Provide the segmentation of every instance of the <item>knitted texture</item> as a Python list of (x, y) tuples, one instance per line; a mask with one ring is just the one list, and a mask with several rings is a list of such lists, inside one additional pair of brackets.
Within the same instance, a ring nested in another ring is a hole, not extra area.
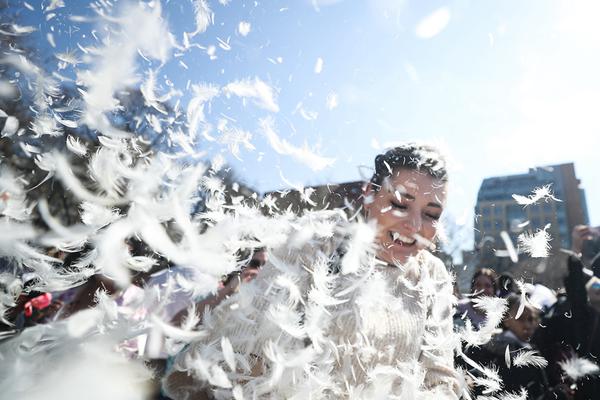
[[(351, 253), (341, 256), (339, 250), (353, 240), (345, 226), (344, 233), (320, 237), (316, 234), (299, 248), (288, 247), (273, 251), (267, 264), (256, 279), (204, 316), (203, 328), (207, 337), (192, 344), (177, 357), (174, 372), (165, 379), (165, 388), (169, 396), (175, 399), (184, 399), (196, 390), (207, 390), (216, 398), (295, 398), (301, 399), (417, 398), (458, 399), (458, 382), (453, 366), (453, 350), (457, 343), (452, 326), (452, 308), (455, 300), (452, 294), (452, 281), (442, 262), (424, 250), (402, 267), (385, 265), (375, 259), (372, 247), (366, 246), (363, 255), (355, 260), (358, 264), (353, 273), (331, 272)], [(191, 377), (185, 385), (176, 379), (177, 371), (184, 371)], [(229, 353), (223, 344), (223, 337), (231, 344), (233, 354)]]

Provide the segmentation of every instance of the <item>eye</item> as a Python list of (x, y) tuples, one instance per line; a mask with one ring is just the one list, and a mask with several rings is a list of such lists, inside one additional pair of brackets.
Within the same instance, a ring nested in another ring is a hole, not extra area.
[(437, 221), (440, 219), (440, 215), (439, 214), (435, 214), (426, 212), (426, 213), (423, 214), (428, 218), (432, 220)]
[(391, 204), (393, 208), (401, 210), (406, 210), (408, 206), (392, 201), (389, 203)]

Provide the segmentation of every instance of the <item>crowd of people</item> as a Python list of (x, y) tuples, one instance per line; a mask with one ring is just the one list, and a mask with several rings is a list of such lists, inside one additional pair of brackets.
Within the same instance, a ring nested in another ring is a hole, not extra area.
[[(482, 364), (497, 368), (505, 388), (514, 391), (522, 387), (528, 389), (529, 399), (595, 399), (600, 390), (597, 368), (600, 354), (598, 327), (600, 281), (597, 276), (600, 264), (597, 260), (582, 257), (584, 242), (596, 239), (589, 226), (575, 226), (572, 235), (572, 248), (569, 253), (567, 274), (564, 279), (564, 288), (545, 302), (534, 301), (536, 286), (530, 285), (515, 286), (513, 277), (508, 274), (498, 276), (491, 268), (482, 268), (474, 273), (471, 283), (471, 293), (458, 301), (455, 317), (455, 326), (462, 326), (467, 319), (477, 328), (484, 322), (486, 317), (482, 309), (477, 307), (476, 299), (486, 296), (497, 296), (507, 299), (507, 310), (497, 334), (486, 344), (478, 348), (470, 348), (466, 352), (470, 358)], [(582, 371), (568, 371), (569, 361), (582, 359), (589, 361), (587, 365), (593, 373), (584, 375)], [(519, 354), (543, 357), (526, 366), (519, 366)]]
[[(174, 327), (192, 322), (201, 327), (209, 316), (211, 332), (172, 355), (143, 349), (148, 340), (128, 344), (133, 357), (145, 357), (156, 373), (156, 398), (227, 398), (205, 371), (190, 370), (190, 365), (201, 365), (209, 353), (216, 366), (240, 357), (252, 361), (240, 371), (232, 371), (229, 377), (255, 393), (283, 397), (293, 385), (309, 387), (320, 381), (325, 398), (370, 398), (385, 390), (401, 393), (400, 399), (422, 393), (452, 399), (491, 395), (500, 389), (516, 394), (524, 387), (529, 399), (593, 399), (600, 389), (597, 372), (600, 354), (600, 336), (597, 331), (600, 309), (600, 259), (582, 260), (583, 244), (595, 235), (589, 226), (579, 226), (574, 229), (564, 289), (542, 303), (534, 301), (536, 286), (517, 284), (510, 274), (498, 275), (491, 268), (479, 268), (472, 278), (471, 292), (454, 302), (452, 280), (440, 261), (430, 253), (437, 236), (437, 224), (445, 204), (447, 175), (442, 160), (433, 148), (413, 144), (393, 149), (375, 159), (375, 173), (364, 189), (364, 219), (377, 227), (371, 241), (377, 245), (364, 251), (368, 258), (354, 257), (348, 234), (310, 237), (311, 248), (302, 250), (254, 248), (238, 256), (242, 268), (224, 277), (218, 290), (211, 296), (200, 298), (183, 297), (172, 304), (169, 318)], [(64, 319), (95, 305), (97, 290), (102, 290), (124, 307), (147, 287), (163, 285), (168, 274), (178, 274), (177, 267), (166, 261), (149, 272), (136, 274), (126, 291), (101, 274), (93, 275), (82, 285), (61, 293), (42, 293), (23, 290), (2, 326), (4, 341), (33, 325)], [(277, 369), (272, 352), (265, 351), (276, 342), (296, 351), (310, 349), (304, 363), (315, 369), (326, 368), (332, 382), (310, 376), (304, 381), (295, 373), (276, 388), (260, 377)], [(497, 297), (505, 300), (506, 309), (490, 340), (480, 346), (462, 343), (459, 353), (443, 340), (465, 329), (476, 332), (488, 322), (489, 315), (481, 299)], [(272, 308), (286, 311), (297, 329), (274, 329)], [(293, 281), (298, 293), (295, 301), (272, 289), (273, 281)], [(374, 378), (373, 371), (381, 371), (384, 365), (394, 369), (393, 377), (381, 382)], [(132, 255), (151, 251), (139, 243), (128, 243)], [(228, 338), (234, 356), (227, 356), (222, 338)], [(490, 375), (496, 375), (502, 387), (490, 385)], [(79, 254), (63, 259), (67, 267)], [(217, 343), (223, 351), (208, 352)], [(253, 287), (252, 291), (239, 293), (243, 287)], [(323, 218), (341, 218), (333, 212)], [(248, 301), (236, 300), (242, 294)], [(132, 316), (145, 312), (133, 310)], [(406, 388), (414, 383), (412, 393)], [(290, 265), (301, 266), (296, 271)]]

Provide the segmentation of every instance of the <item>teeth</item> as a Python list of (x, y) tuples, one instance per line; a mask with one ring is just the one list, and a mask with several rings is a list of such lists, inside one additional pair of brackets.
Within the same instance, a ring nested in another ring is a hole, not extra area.
[(410, 245), (414, 244), (416, 240), (414, 239), (409, 238), (400, 234), (396, 232), (392, 232), (392, 237), (394, 241), (397, 241), (398, 240), (409, 245)]

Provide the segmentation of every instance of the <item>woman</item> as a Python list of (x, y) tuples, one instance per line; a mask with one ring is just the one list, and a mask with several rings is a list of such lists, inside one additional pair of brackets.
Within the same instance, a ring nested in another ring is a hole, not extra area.
[[(496, 295), (497, 289), (497, 275), (494, 270), (487, 268), (482, 268), (475, 272), (471, 281), (471, 295), (475, 298), (485, 296), (492, 297)], [(463, 326), (465, 319), (471, 320), (470, 321), (476, 330), (486, 321), (486, 315), (484, 310), (475, 307), (471, 298), (465, 298), (458, 302), (455, 318), (455, 322), (457, 326)]]
[(242, 286), (239, 293), (226, 300), (203, 318), (208, 337), (193, 344), (177, 359), (174, 372), (165, 379), (165, 387), (171, 398), (202, 398), (209, 393), (216, 398), (324, 398), (425, 398), (454, 399), (458, 397), (458, 382), (453, 366), (453, 349), (456, 344), (452, 324), (452, 282), (442, 262), (429, 253), (437, 238), (438, 223), (445, 204), (447, 177), (444, 161), (436, 150), (427, 146), (410, 144), (395, 148), (376, 158), (374, 175), (363, 191), (367, 223), (348, 223), (339, 212), (310, 212), (290, 225), (288, 245), (280, 249), (270, 249), (269, 260), (255, 281)]

